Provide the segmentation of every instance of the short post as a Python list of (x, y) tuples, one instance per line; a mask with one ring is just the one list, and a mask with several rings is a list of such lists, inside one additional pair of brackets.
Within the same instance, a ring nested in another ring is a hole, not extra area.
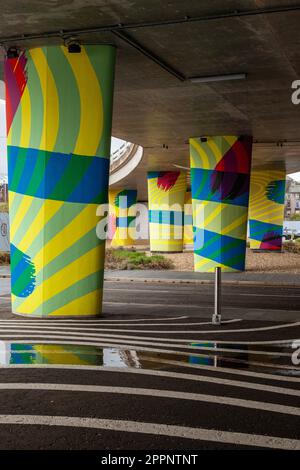
[(212, 324), (216, 324), (220, 325), (221, 323), (221, 267), (216, 267), (215, 270), (215, 279), (214, 300), (214, 313), (212, 317)]

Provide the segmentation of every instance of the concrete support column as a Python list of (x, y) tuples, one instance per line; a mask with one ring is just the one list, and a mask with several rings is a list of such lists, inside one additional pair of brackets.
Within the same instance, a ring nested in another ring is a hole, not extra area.
[(192, 199), (191, 192), (186, 192), (185, 200), (184, 213), (184, 248), (187, 249), (193, 249), (193, 226), (192, 205)]
[(110, 211), (109, 218), (112, 238), (111, 239), (111, 247), (132, 246), (135, 242), (135, 232), (136, 212), (134, 207), (137, 202), (137, 190), (129, 189), (122, 190), (119, 189), (115, 190), (109, 190), (109, 197)]
[(285, 182), (286, 173), (284, 169), (274, 169), (274, 167), (257, 170), (253, 170), (251, 176), (250, 192), (249, 211), (249, 225), (250, 249), (261, 250), (281, 251), (282, 245), (283, 226), (284, 214)]
[(9, 197), (11, 232), (12, 303), (14, 313), (32, 316), (52, 317), (59, 316), (97, 316), (101, 311), (105, 242), (96, 236), (96, 226), (99, 221), (95, 211), (100, 203), (107, 203), (115, 52), (113, 46), (81, 46), (81, 52), (69, 53), (68, 48), (61, 46), (34, 48), (22, 53), (18, 58), (7, 58), (5, 65), (8, 147)]
[(184, 206), (186, 190), (186, 173), (178, 171), (164, 171), (160, 172), (148, 172), (148, 191), (149, 213), (149, 222), (150, 250), (153, 252), (181, 252), (183, 249), (183, 228)]
[(216, 266), (220, 266), (223, 271), (240, 271), (245, 269), (245, 260), (249, 188), (252, 146), (252, 137), (222, 136), (190, 139), (191, 181), (193, 209), (194, 239), (194, 263), (195, 271), (210, 272), (214, 270)]

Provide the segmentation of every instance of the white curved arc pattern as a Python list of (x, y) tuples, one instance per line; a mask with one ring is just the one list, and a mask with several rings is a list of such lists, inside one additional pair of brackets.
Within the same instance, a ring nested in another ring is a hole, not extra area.
[[(189, 349), (192, 351), (202, 350), (203, 351), (228, 352), (253, 354), (269, 356), (285, 356), (290, 357), (292, 353), (287, 353), (267, 351), (224, 348), (206, 346), (190, 345), (191, 341), (187, 341), (188, 344), (178, 344), (178, 342), (183, 340), (161, 339), (169, 342), (165, 343), (160, 343), (158, 338), (153, 338), (155, 342), (146, 340), (151, 340), (151, 338), (136, 336), (109, 335), (85, 333), (79, 330), (79, 332), (72, 332), (72, 335), (78, 336), (78, 339), (84, 339), (83, 336), (87, 337), (87, 340), (99, 340), (106, 341), (108, 337), (110, 342), (117, 343), (117, 347), (122, 343), (126, 343), (126, 341), (130, 340), (131, 346), (140, 345), (152, 346), (173, 347), (184, 349)], [(55, 338), (67, 338), (74, 339), (74, 336), (63, 336), (64, 332), (61, 333), (54, 327), (55, 333), (50, 332), (46, 335), (43, 330), (31, 330), (25, 332), (33, 333), (32, 337), (40, 337), (48, 339), (52, 337), (51, 334)], [(15, 330), (8, 335), (0, 335), (0, 338), (5, 337), (13, 338), (24, 337), (26, 336), (21, 334), (16, 334), (16, 331), (24, 332), (22, 328), (21, 330)]]
[(89, 393), (104, 393), (126, 395), (144, 396), (160, 398), (166, 398), (180, 400), (185, 400), (212, 403), (219, 405), (227, 405), (276, 413), (285, 414), (296, 416), (300, 416), (300, 408), (272, 403), (262, 402), (224, 396), (212, 395), (184, 392), (180, 392), (169, 390), (151, 389), (132, 387), (120, 387), (108, 386), (88, 385), (45, 383), (4, 383), (0, 385), (0, 390), (17, 390), (52, 391), (65, 392), (67, 391)]
[[(2, 324), (0, 320), (0, 327), (3, 328), (15, 327), (15, 325), (19, 325), (23, 327), (35, 326), (37, 325), (42, 326), (46, 329), (50, 329), (50, 326), (45, 326), (45, 321), (36, 321), (32, 320), (28, 321), (24, 320), (25, 321), (17, 321), (11, 320), (13, 321), (7, 322)], [(151, 327), (154, 326), (188, 326), (211, 325), (211, 320), (206, 322), (184, 323), (151, 323)], [(84, 325), (84, 323), (79, 323), (75, 326), (71, 325), (72, 326), (67, 326), (59, 322), (55, 322), (49, 321), (48, 323), (52, 325), (54, 324), (60, 327), (61, 330), (69, 330), (80, 329), (77, 327)], [(101, 326), (101, 323), (97, 323), (93, 328), (86, 327), (80, 328), (86, 331), (95, 331), (95, 327)], [(100, 331), (124, 331), (117, 328), (112, 330), (108, 328), (101, 329), (99, 328)], [(222, 323), (234, 323), (242, 320), (227, 320)], [(135, 326), (149, 326), (142, 324), (129, 324)], [(143, 332), (145, 330), (133, 330), (135, 331), (139, 331)], [(57, 329), (54, 326), (53, 329)], [(106, 326), (106, 324), (102, 326)]]
[(263, 447), (286, 450), (300, 450), (300, 440), (291, 439), (279, 437), (224, 431), (201, 428), (198, 428), (151, 423), (123, 420), (117, 420), (89, 418), (58, 416), (32, 415), (0, 415), (0, 424), (23, 425), (57, 426), (98, 429), (122, 432), (126, 432), (164, 436), (176, 437), (202, 441), (211, 441), (215, 443), (225, 443), (250, 446)]
[[(266, 327), (251, 328), (243, 329), (221, 330), (223, 329), (213, 330), (170, 330), (166, 331), (160, 330), (158, 334), (211, 334), (234, 333), (240, 333), (260, 331), (267, 331), (280, 329), (287, 328), (300, 325), (300, 322), (294, 322), (296, 323), (291, 323), (279, 325), (275, 325)], [(143, 330), (129, 329), (109, 328), (101, 329), (99, 327), (99, 332), (116, 332), (116, 333), (120, 332), (139, 333), (157, 333), (157, 330), (151, 330), (147, 329)], [(187, 340), (190, 341), (195, 342), (199, 341), (199, 337), (195, 340), (193, 339)]]
[[(0, 365), (0, 369), (14, 368), (17, 369), (41, 369), (48, 368), (56, 370), (72, 369), (77, 370), (84, 370), (96, 372), (101, 372), (105, 371), (129, 374), (155, 375), (170, 374), (166, 371), (154, 370), (130, 368), (127, 369), (115, 367), (101, 366), (77, 365), (71, 364), (13, 364), (8, 366), (4, 365)], [(283, 376), (244, 370), (240, 370), (222, 367), (184, 363), (178, 361), (172, 360), (159, 359), (161, 363), (173, 365), (178, 365), (184, 368), (188, 368), (206, 370), (223, 374), (237, 375), (242, 376), (267, 379), (273, 381), (300, 383), (300, 377), (287, 376)], [(198, 375), (175, 373), (171, 373), (174, 374), (186, 375), (185, 380), (199, 380), (195, 377), (203, 377)], [(158, 358), (152, 357), (147, 357), (147, 361), (157, 362)]]

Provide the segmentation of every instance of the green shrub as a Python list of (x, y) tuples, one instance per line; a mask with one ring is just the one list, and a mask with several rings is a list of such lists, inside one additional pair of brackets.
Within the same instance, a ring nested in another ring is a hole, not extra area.
[(298, 242), (288, 241), (283, 244), (283, 250), (287, 252), (295, 253), (300, 254), (300, 243)]
[(0, 265), (6, 265), (10, 263), (10, 254), (5, 252), (0, 252)]
[(106, 260), (105, 265), (106, 269), (128, 270), (133, 269), (172, 269), (174, 265), (172, 261), (168, 259), (161, 255), (155, 255), (149, 256), (144, 252), (138, 252), (134, 250), (118, 249), (114, 249), (110, 248), (106, 250)]
[(0, 212), (8, 212), (8, 203), (0, 203)]

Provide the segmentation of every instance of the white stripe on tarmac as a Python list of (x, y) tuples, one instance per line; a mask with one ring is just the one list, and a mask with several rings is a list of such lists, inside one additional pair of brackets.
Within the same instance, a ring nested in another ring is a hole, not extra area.
[[(206, 383), (210, 383), (232, 387), (244, 388), (246, 389), (286, 395), (300, 397), (300, 390), (274, 386), (237, 380), (232, 380), (204, 375), (199, 374), (195, 375), (185, 373), (146, 369), (137, 369), (133, 368), (126, 370), (122, 368), (108, 368), (105, 366), (96, 366), (97, 370), (101, 370), (104, 372), (115, 372), (119, 374), (120, 372), (138, 375), (161, 377), (172, 379), (181, 379), (185, 381), (187, 380), (195, 382)], [(13, 389), (15, 385), (17, 389), (22, 388), (19, 383), (14, 383), (9, 384), (5, 383), (0, 383), (0, 390), (4, 390), (8, 388)], [(37, 388), (44, 385), (44, 383), (36, 383), (34, 384), (29, 384), (29, 389), (36, 387)], [(86, 366), (82, 366), (79, 370), (92, 370)], [(169, 364), (173, 361), (161, 361), (165, 363)], [(48, 385), (56, 386), (56, 383)], [(27, 383), (21, 385), (26, 387)], [(58, 384), (64, 386), (69, 384)], [(82, 385), (83, 392), (85, 385)]]
[[(175, 340), (164, 338), (154, 338), (135, 336), (103, 334), (91, 333), (87, 333), (80, 330), (71, 332), (72, 336), (66, 336), (64, 331), (60, 332), (59, 330), (64, 330), (64, 328), (50, 327), (46, 327), (42, 330), (32, 329), (29, 327), (24, 327), (20, 330), (15, 327), (10, 328), (10, 330), (14, 330), (8, 334), (10, 335), (2, 335), (0, 331), (0, 338), (5, 337), (13, 338), (20, 337), (28, 337), (21, 333), (32, 333), (31, 337), (53, 338), (62, 338), (64, 339), (70, 337), (70, 339), (86, 339), (109, 341), (113, 343), (126, 343), (130, 341), (131, 346), (138, 345), (169, 347), (173, 347), (195, 351), (200, 350), (205, 351), (222, 352), (252, 354), (277, 357), (282, 356), (291, 357), (292, 351), (289, 353), (245, 349), (223, 348), (200, 345), (190, 345), (190, 343), (194, 341), (189, 340), (187, 344), (178, 344), (178, 342), (182, 342), (184, 340)], [(55, 332), (50, 331), (45, 334), (44, 329), (50, 330), (49, 329), (55, 330)], [(166, 343), (157, 342), (161, 339), (164, 341), (169, 341)], [(154, 339), (155, 342), (146, 340)], [(20, 332), (21, 334), (15, 334)]]
[[(267, 379), (271, 381), (289, 382), (298, 383), (300, 382), (300, 377), (296, 377), (290, 376), (269, 374), (245, 370), (233, 369), (220, 366), (214, 366), (195, 364), (184, 363), (179, 361), (169, 360), (148, 356), (142, 359), (146, 361), (157, 362), (165, 364), (178, 366), (182, 368), (189, 368), (210, 371), (216, 373), (244, 376), (254, 378), (258, 378)], [(153, 374), (157, 375), (161, 373), (170, 373), (166, 371), (162, 371), (145, 369), (138, 369), (133, 367), (123, 368), (104, 366), (78, 365), (76, 364), (48, 364), (45, 363), (41, 364), (22, 364), (0, 365), (0, 370), (3, 369), (46, 369), (48, 368), (56, 370), (83, 370), (97, 372), (111, 372), (141, 374)], [(188, 380), (197, 380), (193, 374), (186, 374)]]
[(125, 432), (184, 438), (201, 441), (210, 441), (216, 443), (223, 443), (287, 450), (300, 450), (300, 440), (271, 436), (224, 431), (219, 430), (162, 424), (123, 420), (116, 420), (78, 417), (34, 415), (0, 415), (0, 424), (23, 425), (57, 426), (78, 428), (99, 429), (110, 431)]
[[(82, 320), (74, 319), (69, 319), (62, 317), (61, 319), (57, 319), (57, 317), (50, 318), (49, 316), (42, 319), (32, 316), (28, 315), (28, 319), (13, 319), (1, 319), (0, 323), (11, 323), (9, 322), (20, 323), (27, 322), (27, 324), (30, 322), (40, 322), (44, 324), (48, 322), (52, 324), (58, 323), (59, 324), (64, 324), (64, 323), (68, 324), (72, 323), (77, 324), (91, 324), (96, 323), (94, 324), (125, 322), (140, 322), (144, 321), (177, 320), (190, 318), (187, 315), (181, 316), (170, 317), (166, 316), (159, 318), (145, 318), (129, 319), (123, 320), (125, 319), (109, 320), (101, 319), (97, 320), (91, 319), (80, 319)], [(237, 320), (229, 320), (226, 322), (242, 321), (241, 318)]]
[[(133, 347), (132, 345), (110, 343), (102, 341), (103, 342), (93, 341), (70, 341), (71, 337), (66, 337), (69, 341), (61, 341), (61, 340), (53, 342), (53, 339), (57, 339), (55, 336), (51, 336), (52, 342), (44, 339), (34, 340), (21, 340), (17, 339), (18, 344), (39, 344), (37, 345), (46, 344), (65, 345), (72, 346), (70, 345), (83, 346), (90, 346), (110, 348), (117, 348), (117, 349), (129, 351), (133, 349), (138, 352), (155, 352), (175, 355), (186, 356), (190, 357), (191, 356), (196, 357), (213, 358), (213, 356), (209, 356), (204, 354), (200, 354), (195, 352), (188, 353), (188, 352), (167, 349), (163, 349), (144, 347), (138, 345)], [(239, 363), (250, 365), (265, 367), (276, 369), (281, 369), (294, 370), (297, 368), (295, 366), (291, 366), (285, 365), (252, 361), (230, 358), (222, 356), (223, 361)], [(26, 337), (25, 335), (19, 335), (15, 338)], [(61, 336), (57, 338), (61, 339), (65, 337)]]
[[(178, 367), (191, 369), (195, 369), (203, 371), (207, 370), (216, 373), (227, 374), (261, 379), (266, 379), (272, 381), (289, 382), (296, 383), (300, 383), (300, 377), (289, 376), (281, 375), (275, 375), (267, 373), (263, 373), (245, 370), (235, 369), (225, 367), (217, 365), (213, 366), (197, 364), (190, 363), (186, 363), (174, 360), (170, 360), (159, 358), (159, 363), (170, 365)], [(144, 359), (147, 361), (154, 362), (158, 362), (158, 358), (148, 356)]]
[(169, 390), (152, 389), (131, 387), (100, 386), (96, 385), (61, 384), (53, 383), (0, 383), (0, 390), (35, 390), (52, 391), (94, 393), (104, 393), (125, 395), (144, 396), (160, 398), (166, 398), (180, 400), (185, 400), (209, 403), (213, 403), (219, 405), (225, 405), (257, 410), (296, 416), (300, 416), (300, 408), (278, 404), (279, 403), (270, 403), (223, 396), (202, 394), (185, 392), (180, 392)]
[[(267, 331), (293, 327), (300, 325), (300, 322), (296, 322), (294, 323), (289, 323), (285, 324), (262, 327), (243, 329), (236, 329), (226, 330), (222, 329), (212, 330), (159, 330), (159, 334), (211, 334), (234, 333), (241, 333), (263, 331)], [(138, 329), (139, 330), (134, 329), (106, 328), (102, 329), (98, 328), (98, 332), (116, 332), (142, 333), (146, 334), (151, 333), (158, 333), (158, 330)], [(199, 341), (199, 339), (195, 340), (187, 340), (190, 341)], [(50, 326), (46, 328), (51, 328)], [(28, 325), (29, 328), (29, 322)]]
[[(155, 340), (169, 341), (176, 342), (185, 342), (189, 343), (194, 342), (196, 343), (202, 341), (206, 343), (230, 344), (253, 345), (270, 345), (268, 346), (285, 345), (289, 346), (293, 341), (299, 341), (299, 337), (281, 340), (273, 340), (267, 341), (263, 340), (257, 341), (245, 341), (241, 340), (237, 341), (231, 340), (208, 339), (199, 339), (201, 338), (193, 339), (184, 338), (178, 339), (172, 339), (160, 337), (154, 338), (145, 336), (140, 338)], [(8, 338), (25, 337), (29, 337), (26, 335), (19, 335), (9, 334), (5, 335), (0, 333), (0, 338)], [(101, 334), (101, 337), (115, 338), (119, 336), (121, 338), (129, 336), (121, 335), (109, 335)], [(69, 335), (62, 338), (77, 339)], [(50, 333), (49, 335), (41, 335), (44, 337), (52, 337)], [(137, 336), (133, 336), (132, 338), (137, 338)], [(32, 331), (36, 333), (36, 329)], [(29, 338), (27, 342), (31, 342)], [(87, 342), (82, 344), (88, 344)], [(57, 337), (61, 338), (62, 336)]]
[[(84, 323), (80, 324), (79, 322), (76, 326), (67, 326), (59, 322), (48, 322), (52, 325), (58, 325), (56, 327), (46, 326), (46, 321), (36, 321), (32, 320), (18, 321), (17, 322), (13, 320), (4, 322), (0, 321), (0, 329), (3, 328), (15, 327), (19, 326), (30, 327), (42, 326), (46, 329), (55, 329), (59, 326), (61, 330), (76, 330), (95, 331), (96, 326), (99, 331), (124, 331), (117, 328), (112, 330), (108, 328), (100, 329), (101, 323), (97, 323), (93, 328), (85, 327), (84, 328)], [(211, 321), (207, 321), (205, 322), (169, 323), (151, 323), (151, 327), (154, 326), (186, 326), (207, 325), (211, 325)], [(223, 321), (222, 323), (235, 323), (243, 320), (237, 319)], [(143, 325), (138, 324), (129, 324), (135, 326), (149, 326), (141, 324)], [(147, 330), (133, 330), (136, 331), (149, 331)], [(102, 326), (107, 326), (107, 324)], [(81, 329), (80, 326), (83, 326)]]

